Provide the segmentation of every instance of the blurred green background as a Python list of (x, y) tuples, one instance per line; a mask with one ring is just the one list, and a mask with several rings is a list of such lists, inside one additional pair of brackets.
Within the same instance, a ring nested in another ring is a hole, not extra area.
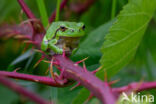
[[(103, 43), (103, 39), (99, 41), (99, 42), (95, 48), (96, 51), (83, 51), (83, 47), (81, 50), (81, 46), (85, 45), (87, 47), (91, 44), (95, 44), (90, 41), (84, 41), (89, 33), (97, 28), (102, 25), (107, 24), (106, 27), (110, 27), (112, 23), (111, 15), (112, 7), (112, 0), (97, 0), (89, 7), (87, 11), (86, 11), (81, 14), (72, 12), (70, 9), (70, 4), (80, 2), (78, 3), (82, 3), (87, 0), (70, 0), (64, 10), (62, 10), (60, 16), (60, 20), (77, 21), (83, 21), (86, 25), (86, 36), (81, 41), (80, 49), (75, 55), (71, 57), (73, 61), (77, 61), (84, 58), (89, 56), (89, 58), (86, 62), (87, 67), (89, 70), (93, 70), (99, 66), (99, 60), (101, 56), (99, 49)], [(120, 79), (120, 82), (119, 82), (113, 86), (120, 86), (125, 85), (131, 82), (139, 81), (143, 80), (148, 81), (154, 81), (156, 78), (156, 37), (156, 13), (154, 17), (150, 23), (142, 42), (138, 49), (135, 57), (129, 65), (128, 65), (115, 76), (111, 79)], [(49, 65), (43, 62), (41, 62), (34, 70), (33, 66), (41, 56), (41, 54), (37, 53), (31, 51), (31, 45), (26, 51), (25, 48), (26, 45), (14, 39), (5, 40), (7, 39), (0, 39), (0, 70), (12, 71), (17, 68), (21, 68), (18, 72), (40, 75), (45, 75), (45, 71), (46, 71)], [(54, 88), (36, 83), (26, 81), (18, 80), (13, 80), (15, 81), (29, 90), (37, 93), (44, 98), (49, 100), (53, 100), (57, 102), (57, 104), (67, 104), (71, 103), (74, 98), (82, 87), (79, 87), (71, 91), (69, 90), (72, 86), (64, 88)], [(27, 20), (25, 14), (21, 14), (21, 8), (16, 0), (0, 0), (0, 23), (3, 24), (7, 23), (12, 24), (16, 23), (19, 24), (23, 20)], [(9, 89), (1, 85), (0, 86), (0, 104), (29, 104), (33, 102), (31, 102), (13, 92)], [(40, 16), (37, 5), (36, 0), (25, 0), (25, 1), (32, 11), (36, 16), (36, 17), (40, 18)], [(56, 0), (45, 0), (46, 7), (49, 17), (56, 7)], [(117, 15), (122, 8), (129, 0), (116, 0), (116, 10), (115, 15)], [(142, 93), (149, 93), (156, 94), (156, 91), (152, 91), (144, 92)], [(99, 102), (95, 99), (90, 102), (94, 104)]]

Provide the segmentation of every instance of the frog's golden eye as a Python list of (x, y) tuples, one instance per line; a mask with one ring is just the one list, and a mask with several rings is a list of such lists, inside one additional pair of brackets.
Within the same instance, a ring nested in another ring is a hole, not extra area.
[(84, 30), (85, 29), (85, 25), (83, 25), (82, 29)]
[(65, 26), (60, 26), (60, 29), (63, 33), (67, 28)]

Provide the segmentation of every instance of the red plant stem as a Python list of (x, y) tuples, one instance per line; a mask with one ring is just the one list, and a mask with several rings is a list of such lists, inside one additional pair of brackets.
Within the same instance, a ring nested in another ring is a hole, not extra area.
[[(58, 87), (64, 87), (68, 85), (61, 85), (57, 83), (53, 82), (53, 79), (49, 77), (38, 76), (25, 74), (18, 73), (14, 72), (0, 71), (0, 76), (4, 76), (17, 79), (21, 79), (31, 81), (40, 83), (51, 86)], [(156, 82), (143, 82), (142, 84), (140, 83), (133, 83), (135, 82), (129, 84), (129, 85), (117, 88), (112, 88), (112, 92), (115, 93), (121, 94), (123, 92), (129, 92), (134, 91), (138, 92), (147, 90), (156, 88)]]
[(146, 82), (140, 83), (132, 82), (134, 83), (130, 83), (129, 85), (117, 88), (113, 88), (112, 91), (116, 93), (120, 93), (119, 94), (123, 92), (129, 92), (134, 91), (138, 92), (142, 91), (156, 88), (156, 82)]
[[(18, 0), (18, 2), (20, 5), (22, 9), (25, 13), (29, 19), (37, 19), (33, 13), (31, 11), (25, 3), (24, 0)], [(40, 28), (38, 28), (38, 25), (37, 27), (34, 20), (34, 22), (32, 21), (31, 23), (34, 31), (32, 32), (34, 32), (32, 38), (32, 40), (34, 40), (35, 36), (36, 33), (41, 32), (45, 32), (45, 30), (43, 26), (40, 21), (36, 21), (37, 24), (39, 24)], [(38, 30), (39, 30), (39, 31), (38, 32)]]
[(11, 81), (10, 81), (4, 77), (0, 76), (0, 83), (5, 86), (20, 94), (28, 98), (37, 104), (47, 104), (49, 103), (34, 93), (28, 91), (22, 87)]
[(24, 1), (25, 0), (18, 0), (19, 4), (21, 5), (22, 9), (25, 13), (29, 19), (33, 19), (36, 18), (29, 8), (27, 6)]
[[(52, 14), (49, 19), (49, 23), (52, 23), (54, 20), (56, 16), (56, 9)], [(69, 0), (64, 0), (61, 2), (60, 9), (61, 11), (67, 3), (68, 1)]]
[[(64, 75), (64, 77), (69, 79), (73, 79), (81, 83), (81, 85), (82, 85), (91, 91), (94, 95), (95, 96), (100, 99), (103, 103), (109, 104), (113, 104), (115, 101), (114, 97), (115, 93), (117, 93), (119, 94), (123, 92), (136, 91), (141, 91), (149, 89), (156, 88), (156, 82), (146, 82), (142, 83), (139, 87), (139, 83), (134, 83), (130, 84), (127, 86), (122, 87), (118, 88), (114, 88), (110, 89), (107, 83), (104, 83), (97, 78), (90, 72), (86, 71), (85, 73), (84, 69), (79, 66), (75, 66), (73, 62), (70, 60), (65, 58), (60, 55), (56, 55), (53, 57), (55, 57), (62, 69), (63, 67), (64, 69), (63, 77)], [(22, 79), (30, 81), (38, 82), (44, 84), (52, 86), (61, 87), (63, 87), (69, 85), (69, 84), (62, 85), (58, 83), (55, 82), (52, 78), (48, 77), (36, 76), (32, 75), (22, 74), (14, 72), (12, 72), (0, 71), (0, 76), (3, 75), (9, 77), (18, 79)], [(39, 41), (40, 39), (35, 40), (37, 41), (38, 45), (40, 45), (41, 42)]]
[(90, 90), (93, 95), (100, 99), (103, 104), (115, 104), (115, 99), (113, 94), (111, 90), (111, 89), (108, 84), (103, 82), (93, 75), (91, 72), (85, 71), (84, 70), (82, 67), (76, 65), (70, 60), (66, 58), (61, 55), (56, 55), (54, 56), (57, 61), (58, 61), (62, 69), (63, 67), (64, 69), (63, 77), (64, 75), (64, 77), (69, 79), (73, 79), (79, 82), (85, 87)]
[(42, 76), (37, 76), (33, 75), (25, 74), (14, 72), (0, 71), (0, 76), (3, 76), (11, 78), (20, 79), (29, 81), (36, 82), (51, 86), (58, 87), (64, 87), (68, 85), (70, 84), (68, 83), (64, 83), (66, 84), (62, 85), (58, 83), (55, 83), (57, 82), (52, 79), (53, 78)]

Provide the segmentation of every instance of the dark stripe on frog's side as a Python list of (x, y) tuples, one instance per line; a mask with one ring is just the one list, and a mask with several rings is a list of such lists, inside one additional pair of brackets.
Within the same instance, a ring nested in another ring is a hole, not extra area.
[(60, 30), (60, 26), (56, 31), (52, 39), (55, 39), (58, 31)]

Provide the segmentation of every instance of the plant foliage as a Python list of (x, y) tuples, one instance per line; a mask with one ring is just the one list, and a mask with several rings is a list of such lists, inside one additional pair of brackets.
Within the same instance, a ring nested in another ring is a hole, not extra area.
[(140, 42), (141, 42), (142, 38), (147, 27), (149, 22), (151, 19), (154, 13), (156, 6), (156, 1), (154, 0), (130, 0), (129, 2), (123, 9), (118, 16), (117, 21), (114, 23), (109, 32), (105, 38), (105, 40), (101, 50), (103, 54), (102, 58), (101, 58), (100, 62), (103, 68), (103, 70), (99, 71), (97, 75), (98, 76), (102, 78), (103, 76), (104, 70), (106, 70), (109, 77), (114, 75), (121, 69), (130, 62), (135, 54)]

